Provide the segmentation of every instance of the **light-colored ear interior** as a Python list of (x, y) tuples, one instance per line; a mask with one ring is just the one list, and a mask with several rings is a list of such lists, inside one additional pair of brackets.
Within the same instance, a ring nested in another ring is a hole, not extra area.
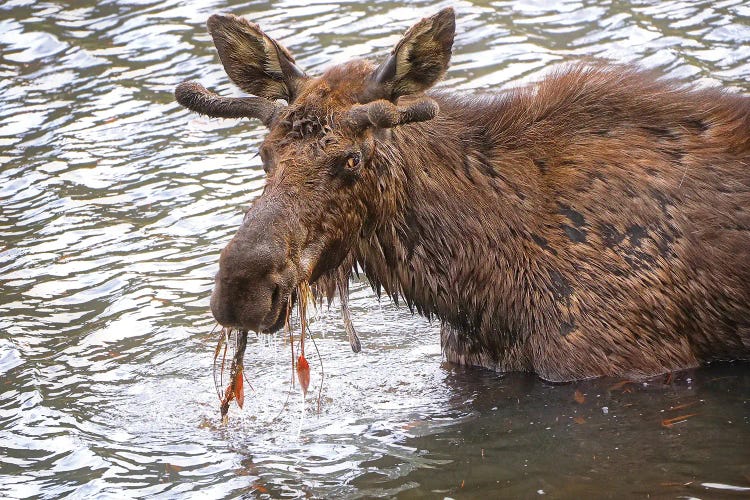
[(241, 17), (230, 15), (212, 15), (207, 24), (222, 63), (230, 79), (245, 92), (272, 100), (281, 99), (291, 102), (296, 95), (300, 80), (305, 77), (304, 72), (295, 65), (294, 59), (286, 48), (265, 34), (257, 25)]
[(388, 59), (376, 69), (373, 79), (374, 84), (380, 86), (380, 92), (374, 92), (394, 102), (399, 96), (422, 92), (435, 84), (444, 74), (449, 64), (455, 31), (455, 15), (452, 8), (447, 8), (430, 17), (423, 19), (410, 28), (394, 48)]

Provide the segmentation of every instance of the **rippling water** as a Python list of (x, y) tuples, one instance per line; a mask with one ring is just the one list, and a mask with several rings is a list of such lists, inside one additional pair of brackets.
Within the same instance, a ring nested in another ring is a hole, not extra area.
[[(0, 497), (176, 496), (190, 491), (209, 498), (249, 494), (274, 496), (506, 496), (661, 495), (669, 497), (747, 495), (750, 487), (750, 368), (741, 364), (711, 367), (640, 385), (607, 379), (554, 387), (525, 374), (504, 376), (480, 370), (463, 370), (441, 363), (437, 327), (387, 302), (379, 303), (365, 283), (353, 284), (352, 307), (364, 352), (352, 354), (336, 308), (320, 311), (312, 325), (323, 366), (312, 361), (313, 381), (306, 401), (290, 388), (289, 352), (280, 337), (252, 337), (245, 362), (254, 391), (248, 391), (244, 412), (232, 407), (230, 425), (221, 426), (211, 372), (214, 339), (208, 303), (218, 253), (240, 223), (243, 209), (261, 190), (264, 176), (254, 152), (265, 131), (255, 122), (198, 118), (173, 103), (172, 90), (181, 80), (196, 79), (226, 95), (235, 93), (218, 62), (203, 23), (210, 14), (221, 10), (248, 16), (286, 44), (309, 72), (358, 56), (382, 57), (411, 23), (449, 3), (293, 3), (156, 0), (53, 2), (10, 0), (0, 5), (0, 482)], [(590, 56), (636, 61), (686, 81), (750, 91), (750, 7), (746, 2), (576, 1), (457, 2), (458, 28), (452, 65), (442, 86), (467, 91), (534, 80), (555, 64)], [(669, 427), (664, 420), (693, 415)]]

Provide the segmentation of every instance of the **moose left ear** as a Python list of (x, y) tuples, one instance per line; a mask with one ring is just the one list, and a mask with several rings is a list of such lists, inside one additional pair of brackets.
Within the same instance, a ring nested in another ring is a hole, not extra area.
[(393, 50), (388, 59), (376, 69), (373, 75), (374, 93), (379, 97), (383, 97), (394, 102), (401, 96), (421, 92), (431, 87), (443, 76), (448, 67), (455, 33), (455, 15), (453, 9), (449, 7), (428, 18), (423, 19), (409, 29)]
[(258, 25), (250, 22), (244, 18), (232, 15), (213, 15), (208, 20), (207, 25), (224, 67), (231, 80), (244, 91), (256, 96), (272, 100), (281, 99), (292, 102), (297, 94), (299, 84), (305, 77), (304, 72), (295, 65), (294, 59), (286, 48), (263, 32)]

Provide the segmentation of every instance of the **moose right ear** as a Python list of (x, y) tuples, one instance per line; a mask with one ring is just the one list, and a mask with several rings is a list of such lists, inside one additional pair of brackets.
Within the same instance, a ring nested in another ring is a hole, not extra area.
[(291, 103), (297, 95), (300, 82), (305, 78), (305, 73), (295, 65), (294, 59), (286, 48), (268, 36), (255, 24), (250, 22), (244, 18), (232, 15), (221, 15), (215, 14), (208, 19), (207, 25), (225, 70), (232, 81), (244, 91), (250, 94), (272, 100), (283, 99)]
[(401, 96), (421, 92), (431, 87), (443, 76), (449, 64), (455, 31), (455, 15), (453, 9), (449, 7), (428, 18), (423, 19), (409, 29), (394, 48), (389, 58), (376, 69), (372, 76), (373, 94), (377, 97), (384, 98), (394, 102)]

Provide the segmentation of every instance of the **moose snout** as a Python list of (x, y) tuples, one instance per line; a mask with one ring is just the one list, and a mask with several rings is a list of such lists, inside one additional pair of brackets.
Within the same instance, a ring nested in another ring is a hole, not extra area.
[(219, 270), (215, 279), (215, 285), (211, 298), (211, 307), (214, 317), (221, 325), (256, 331), (276, 330), (282, 326), (290, 291), (296, 285), (294, 267), (287, 259), (288, 252), (287, 244), (274, 241), (273, 234), (268, 225), (258, 224), (253, 227), (243, 226), (230, 243), (222, 250), (219, 261)]

